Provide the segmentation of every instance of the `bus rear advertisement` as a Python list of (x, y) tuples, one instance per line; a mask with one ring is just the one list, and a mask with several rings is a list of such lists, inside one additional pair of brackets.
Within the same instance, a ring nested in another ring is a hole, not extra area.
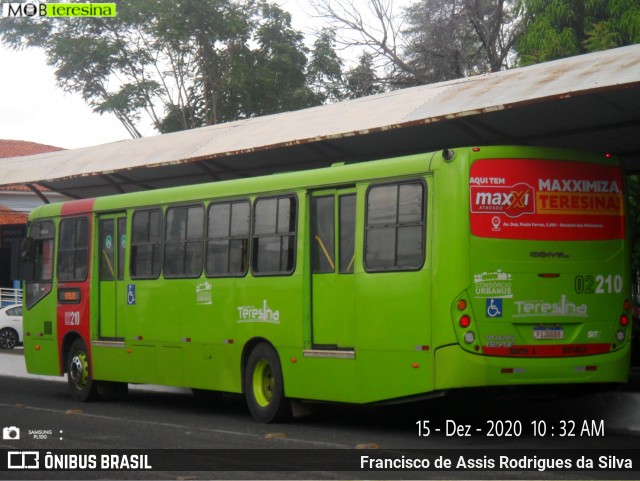
[(131, 383), (156, 384), (244, 394), (253, 418), (265, 423), (290, 417), (290, 399), (362, 403), (415, 399), (436, 392), (470, 387), (626, 382), (629, 371), (632, 305), (623, 176), (617, 160), (599, 154), (543, 148), (499, 146), (453, 149), (306, 171), (148, 191), (44, 205), (32, 212), (20, 260), (25, 283), (24, 342), (28, 372), (67, 377), (71, 394), (78, 401), (92, 400), (101, 385), (125, 389)]

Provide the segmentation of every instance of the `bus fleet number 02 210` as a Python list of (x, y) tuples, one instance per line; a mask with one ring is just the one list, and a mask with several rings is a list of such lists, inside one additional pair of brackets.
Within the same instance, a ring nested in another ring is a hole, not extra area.
[[(443, 434), (448, 437), (469, 437), (473, 436), (498, 437), (520, 437), (529, 434), (535, 437), (605, 437), (604, 420), (561, 420), (550, 422), (543, 420), (533, 420), (524, 424), (519, 420), (487, 420), (484, 426), (475, 426), (471, 424), (459, 423), (454, 420), (446, 419), (444, 425), (432, 426), (429, 420), (421, 420), (416, 422), (419, 437), (428, 437), (434, 434)], [(532, 428), (526, 431), (528, 427)]]
[(587, 275), (585, 276), (579, 275), (575, 277), (575, 290), (577, 294), (620, 294), (623, 290), (623, 280), (621, 275), (611, 276), (613, 275)]

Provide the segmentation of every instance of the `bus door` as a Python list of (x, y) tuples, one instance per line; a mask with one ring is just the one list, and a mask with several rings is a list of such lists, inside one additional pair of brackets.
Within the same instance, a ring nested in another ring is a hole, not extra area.
[(341, 189), (337, 190), (317, 192), (312, 195), (310, 209), (310, 234), (312, 283), (312, 341), (314, 350), (338, 350), (353, 351), (355, 342), (355, 287), (354, 276), (356, 205), (356, 189)]
[(122, 214), (115, 214), (101, 215), (98, 219), (98, 244), (97, 248), (99, 255), (99, 334), (99, 338), (115, 339), (124, 337), (124, 327), (118, 325), (118, 314), (126, 303), (126, 299), (117, 294), (123, 292), (124, 274), (124, 255), (127, 241), (126, 230), (126, 215)]

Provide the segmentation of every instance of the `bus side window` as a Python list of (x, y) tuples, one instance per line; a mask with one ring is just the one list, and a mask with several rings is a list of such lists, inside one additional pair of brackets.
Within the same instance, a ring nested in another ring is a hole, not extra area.
[(354, 273), (355, 247), (356, 204), (356, 194), (344, 195), (339, 197), (339, 248), (340, 256), (339, 273)]
[(204, 209), (202, 205), (196, 206), (180, 206), (167, 208), (166, 223), (164, 262), (163, 271), (166, 278), (195, 278), (200, 276), (202, 271), (204, 218)]
[(75, 218), (73, 219), (63, 219), (60, 223), (59, 243), (58, 252), (58, 280), (63, 282), (70, 281), (85, 281), (88, 273), (89, 231), (89, 223), (87, 218)]
[(254, 206), (254, 229), (252, 241), (252, 268), (254, 273), (260, 275), (279, 275), (291, 273), (295, 270), (296, 207), (296, 199), (290, 195), (285, 197), (256, 199)]
[(425, 184), (419, 181), (373, 186), (368, 190), (365, 238), (365, 266), (367, 271), (406, 270), (415, 270), (420, 268), (424, 262), (425, 224)]
[(115, 249), (113, 241), (115, 232), (115, 223), (113, 219), (103, 219), (99, 221), (99, 237), (100, 241), (99, 252), (99, 277), (101, 281), (110, 281), (115, 279), (116, 275), (116, 269), (114, 265), (115, 261)]
[(130, 271), (132, 279), (145, 279), (158, 278), (160, 271), (162, 228), (162, 214), (160, 209), (153, 210), (143, 210), (134, 212), (132, 220), (132, 232), (130, 262)]
[(335, 271), (335, 232), (334, 195), (329, 196), (313, 197), (311, 200), (311, 249), (312, 273), (331, 273)]
[(30, 261), (34, 264), (33, 273), (33, 280), (26, 282), (25, 303), (27, 309), (31, 308), (40, 300), (46, 296), (52, 289), (54, 257), (54, 248), (55, 226), (53, 222), (49, 221), (43, 222), (34, 222), (30, 230), (29, 236), (33, 241), (33, 247), (29, 250), (35, 257)]
[(117, 231), (119, 239), (117, 248), (118, 250), (118, 261), (117, 274), (118, 280), (123, 280), (125, 271), (125, 252), (127, 239), (126, 230), (126, 218), (118, 218), (117, 227)]
[(225, 276), (242, 276), (246, 273), (248, 265), (248, 249), (250, 218), (250, 205), (248, 200), (241, 201), (218, 203), (212, 203), (208, 210), (207, 233), (206, 266), (206, 273), (208, 277)]

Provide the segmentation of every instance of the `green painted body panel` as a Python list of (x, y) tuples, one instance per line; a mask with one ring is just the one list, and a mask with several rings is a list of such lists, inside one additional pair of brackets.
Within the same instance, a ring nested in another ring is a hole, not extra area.
[[(626, 380), (629, 356), (629, 331), (622, 343), (614, 341), (630, 280), (627, 272), (628, 244), (623, 240), (589, 242), (507, 240), (475, 237), (470, 232), (469, 171), (476, 158), (570, 159), (614, 165), (614, 161), (581, 153), (535, 148), (483, 147), (479, 152), (458, 148), (454, 160), (446, 161), (441, 152), (293, 173), (97, 198), (91, 211), (103, 216), (112, 213), (126, 213), (129, 234), (133, 209), (186, 203), (191, 204), (223, 199), (250, 199), (281, 194), (297, 196), (296, 269), (291, 275), (258, 276), (249, 271), (244, 277), (177, 279), (131, 279), (129, 271), (130, 251), (126, 250), (124, 279), (100, 288), (97, 271), (99, 252), (92, 250), (90, 339), (93, 373), (96, 380), (169, 385), (242, 393), (242, 374), (249, 347), (262, 340), (273, 345), (281, 360), (286, 395), (293, 398), (362, 403), (419, 395), (435, 390), (473, 386), (568, 382), (616, 382)], [(420, 181), (425, 187), (425, 259), (420, 268), (401, 272), (367, 272), (364, 263), (366, 196), (370, 185), (401, 180)], [(310, 197), (315, 192), (356, 193), (355, 253), (352, 274), (312, 274), (310, 259)], [(51, 293), (25, 313), (25, 331), (43, 332), (43, 322), (53, 320), (53, 334), (36, 339), (42, 348), (35, 351), (35, 335), (25, 338), (25, 356), (30, 373), (61, 374), (58, 351), (64, 340), (56, 340), (56, 283)], [(553, 324), (563, 324), (564, 339), (540, 341), (532, 337), (539, 320), (516, 316), (527, 301), (560, 301), (562, 295), (576, 305), (588, 304), (588, 318), (554, 317)], [(605, 354), (556, 358), (483, 356), (488, 343), (506, 340), (515, 345), (587, 344), (593, 342), (617, 345)], [(509, 285), (514, 297), (502, 298), (502, 315), (498, 320), (487, 317), (488, 300), (476, 292), (476, 275), (498, 271), (510, 274)], [(576, 276), (621, 276), (622, 291), (598, 295), (575, 292)], [(476, 342), (465, 344), (457, 301), (465, 299)], [(531, 251), (571, 251), (571, 259), (531, 259)], [(60, 207), (45, 206), (32, 212), (31, 221), (43, 218), (59, 219)], [(331, 351), (329, 357), (313, 357), (316, 347)], [(268, 313), (272, 322), (258, 322), (257, 314)], [(131, 286), (135, 286), (135, 302), (126, 302)], [(507, 366), (519, 372), (507, 375), (500, 371)], [(549, 279), (538, 276), (545, 273), (560, 274)], [(597, 365), (597, 370), (580, 370), (586, 365)], [(97, 221), (92, 232), (97, 240)]]
[[(30, 352), (24, 356), (28, 358), (26, 362), (27, 372), (33, 374), (57, 376), (61, 376), (61, 367), (59, 364), (58, 347), (55, 339), (29, 339), (25, 338), (24, 344), (25, 352)], [(35, 352), (35, 345), (39, 345), (39, 349)]]
[[(59, 354), (59, 349), (57, 335), (57, 298), (56, 294), (57, 288), (57, 282), (54, 275), (49, 293), (28, 309), (23, 309), (23, 329), (24, 337), (23, 342), (27, 371), (33, 374), (60, 376), (63, 371)], [(47, 204), (37, 208), (42, 217), (53, 219), (57, 231), (58, 225), (57, 219), (61, 210), (61, 204)]]
[(359, 361), (352, 359), (316, 358), (307, 358), (302, 355), (300, 348), (285, 348), (279, 350), (285, 382), (285, 393), (288, 397), (317, 400), (326, 400), (328, 391), (332, 393), (330, 400), (340, 402), (361, 402), (362, 396), (359, 373), (360, 369)]

